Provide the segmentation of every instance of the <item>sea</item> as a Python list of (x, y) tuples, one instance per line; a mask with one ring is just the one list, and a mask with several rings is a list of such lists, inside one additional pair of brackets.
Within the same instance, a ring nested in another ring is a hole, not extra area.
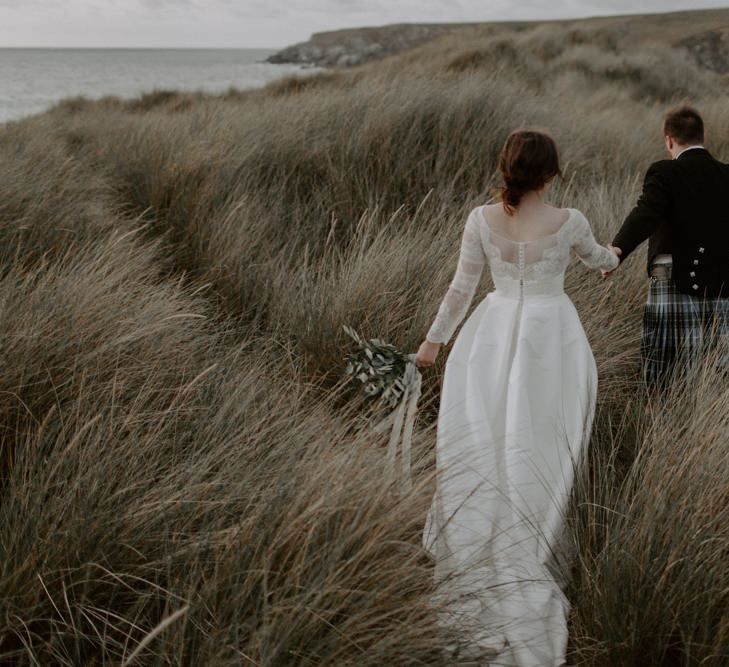
[(277, 49), (72, 49), (0, 48), (0, 123), (43, 112), (64, 98), (83, 96), (94, 99), (108, 95), (130, 98), (155, 90), (171, 90), (224, 92), (231, 88), (244, 89), (262, 86), (271, 81), (292, 74), (305, 75), (317, 70), (290, 64), (276, 65), (262, 62)]

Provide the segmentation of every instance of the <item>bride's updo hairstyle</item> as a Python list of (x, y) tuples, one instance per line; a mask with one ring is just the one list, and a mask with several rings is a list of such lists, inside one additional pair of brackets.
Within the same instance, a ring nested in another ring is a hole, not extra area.
[(556, 176), (562, 175), (557, 148), (553, 138), (542, 131), (523, 129), (511, 132), (504, 145), (499, 158), (499, 168), (504, 182), (497, 190), (507, 214), (512, 215), (524, 196), (531, 191), (539, 190)]

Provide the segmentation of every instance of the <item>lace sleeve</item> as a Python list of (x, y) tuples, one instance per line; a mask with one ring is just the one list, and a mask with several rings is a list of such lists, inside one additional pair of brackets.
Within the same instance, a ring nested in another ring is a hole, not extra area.
[(435, 318), (426, 336), (427, 341), (446, 344), (465, 315), (472, 300), (481, 276), (486, 259), (478, 227), (477, 209), (473, 209), (469, 215), (463, 231), (457, 268)]
[(605, 247), (597, 243), (595, 239), (589, 222), (585, 216), (580, 212), (576, 210), (577, 223), (572, 241), (572, 247), (581, 261), (591, 268), (595, 268), (605, 270), (611, 270), (616, 268), (619, 262), (617, 256)]

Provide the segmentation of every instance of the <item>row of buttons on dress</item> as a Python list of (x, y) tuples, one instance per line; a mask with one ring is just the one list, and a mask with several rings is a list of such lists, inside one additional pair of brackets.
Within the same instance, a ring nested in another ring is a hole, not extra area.
[[(703, 247), (699, 247), (698, 252), (703, 254), (705, 252), (705, 248)], [(694, 284), (693, 283), (692, 287), (694, 290), (698, 290), (700, 285)], [(693, 263), (695, 266), (699, 265), (699, 259), (695, 259), (694, 258)], [(696, 272), (691, 270), (690, 274), (691, 278), (696, 276)]]

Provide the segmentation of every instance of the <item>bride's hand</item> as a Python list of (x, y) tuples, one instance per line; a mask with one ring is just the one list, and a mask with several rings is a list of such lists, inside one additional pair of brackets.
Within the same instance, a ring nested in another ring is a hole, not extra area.
[(607, 247), (618, 259), (618, 265), (615, 269), (609, 270), (603, 270), (601, 271), (603, 279), (606, 279), (610, 277), (618, 267), (620, 265), (622, 252), (621, 248), (608, 244)]
[(415, 362), (416, 366), (419, 368), (432, 366), (434, 363), (441, 345), (440, 343), (431, 342), (426, 339), (421, 344), (416, 355)]

